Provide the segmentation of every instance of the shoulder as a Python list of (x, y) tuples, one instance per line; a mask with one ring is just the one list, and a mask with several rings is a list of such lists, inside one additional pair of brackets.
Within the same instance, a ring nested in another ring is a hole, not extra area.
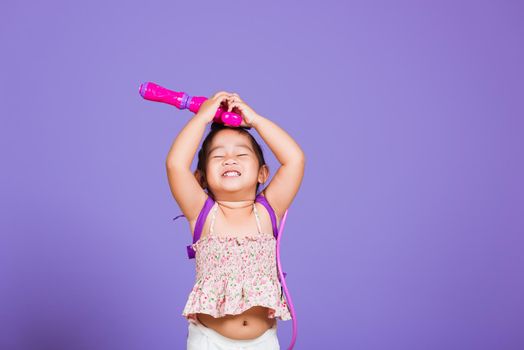
[[(277, 208), (272, 204), (270, 200), (266, 195), (265, 190), (264, 190), (257, 196), (259, 197), (259, 201), (261, 202), (266, 201), (269, 206), (275, 215), (277, 227), (280, 225), (280, 220), (283, 214), (279, 212)], [(267, 207), (261, 203), (258, 204), (265, 209), (268, 213), (271, 216)]]
[(201, 234), (205, 232), (205, 228), (207, 224), (209, 215), (212, 209), (216, 202), (208, 195), (206, 195), (206, 198), (203, 203), (200, 204), (200, 210), (198, 214), (194, 219), (188, 220), (192, 236), (194, 236), (196, 229), (199, 229)]

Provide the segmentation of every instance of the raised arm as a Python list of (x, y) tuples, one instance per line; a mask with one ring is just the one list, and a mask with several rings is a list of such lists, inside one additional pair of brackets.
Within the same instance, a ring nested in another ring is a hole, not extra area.
[(204, 132), (206, 127), (206, 121), (197, 114), (191, 118), (175, 139), (167, 156), (166, 161), (166, 168), (168, 180), (171, 192), (187, 220), (191, 222), (196, 219), (207, 198), (207, 195), (200, 185), (195, 176), (190, 169), (192, 161)]
[(224, 99), (225, 100), (229, 93), (225, 92), (217, 92), (213, 97), (205, 101), (201, 106), (198, 112), (187, 123), (177, 136), (174, 141), (168, 153), (166, 160), (166, 167), (170, 189), (174, 197), (185, 216), (188, 221), (196, 220), (207, 198), (207, 194), (200, 185), (190, 168), (208, 123), (211, 122), (217, 109)]
[(252, 124), (264, 141), (269, 147), (281, 164), (271, 181), (267, 186), (262, 193), (266, 198), (276, 212), (280, 219), (291, 204), (299, 189), (304, 175), (305, 165), (305, 154), (291, 136), (276, 124), (270, 120), (257, 114), (253, 120)]

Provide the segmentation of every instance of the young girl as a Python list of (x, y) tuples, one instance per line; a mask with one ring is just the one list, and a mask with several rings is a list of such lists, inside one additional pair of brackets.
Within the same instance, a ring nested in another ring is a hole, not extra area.
[[(207, 201), (212, 199), (213, 207), (205, 219), (200, 239), (191, 246), (196, 253), (196, 282), (189, 296), (182, 314), (188, 321), (187, 349), (261, 349), (267, 350), (280, 349), (277, 334), (277, 318), (287, 321), (291, 318), (277, 274), (276, 245), (270, 213), (260, 202), (259, 196), (263, 196), (274, 212), (279, 226), (283, 215), (290, 206), (299, 188), (304, 174), (305, 156), (298, 144), (282, 129), (270, 120), (259, 115), (242, 100), (238, 94), (221, 91), (203, 103), (198, 112), (186, 125), (175, 139), (166, 159), (166, 167), (171, 191), (188, 222), (193, 235), (195, 230), (197, 219)], [(198, 165), (194, 173), (189, 169), (207, 124), (212, 122), (216, 111), (221, 105), (226, 111), (238, 113), (244, 119), (238, 128), (214, 122), (198, 153)], [(247, 129), (254, 128), (273, 152), (281, 165), (269, 184), (258, 194), (259, 186), (269, 179), (269, 169), (264, 160), (261, 147)]]

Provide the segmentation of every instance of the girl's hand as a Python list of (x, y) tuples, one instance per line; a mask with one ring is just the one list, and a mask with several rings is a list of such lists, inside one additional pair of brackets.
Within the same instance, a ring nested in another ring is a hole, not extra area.
[(227, 100), (228, 104), (227, 112), (232, 112), (240, 115), (243, 119), (239, 127), (254, 127), (254, 123), (258, 115), (255, 111), (242, 100), (238, 94), (233, 93), (228, 96)]
[(201, 105), (198, 111), (196, 116), (203, 119), (208, 123), (212, 122), (214, 118), (219, 107), (221, 107), (225, 111), (227, 108), (227, 100), (231, 94), (229, 92), (219, 91), (212, 97), (204, 101)]

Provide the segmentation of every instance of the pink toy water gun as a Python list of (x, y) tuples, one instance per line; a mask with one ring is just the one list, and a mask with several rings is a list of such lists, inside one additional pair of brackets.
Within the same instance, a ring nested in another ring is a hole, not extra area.
[[(167, 89), (152, 82), (143, 82), (139, 88), (139, 93), (144, 99), (157, 102), (161, 102), (172, 105), (181, 110), (188, 109), (194, 113), (198, 112), (203, 102), (208, 99), (207, 97), (197, 96), (191, 96), (184, 92), (179, 92)], [(219, 107), (216, 112), (213, 120), (214, 122), (221, 123), (237, 127), (241, 124), (242, 120), (241, 116), (235, 113), (226, 111)], [(251, 129), (250, 127), (246, 127), (246, 129)]]

